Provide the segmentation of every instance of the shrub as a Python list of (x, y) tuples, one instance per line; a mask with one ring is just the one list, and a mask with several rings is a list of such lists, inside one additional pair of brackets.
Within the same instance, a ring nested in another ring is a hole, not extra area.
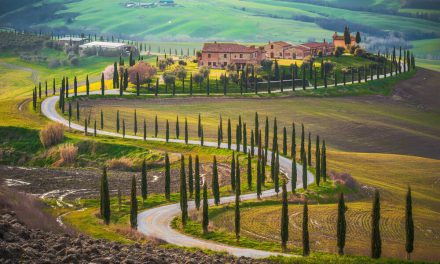
[(350, 174), (346, 173), (337, 173), (333, 171), (332, 170), (329, 174), (330, 180), (331, 178), (334, 182), (347, 187), (351, 189), (357, 189), (359, 186), (357, 182)]
[(337, 47), (334, 52), (334, 56), (337, 57), (341, 56), (344, 52), (346, 50), (342, 47)]
[(365, 53), (365, 50), (362, 48), (356, 48), (355, 53), (354, 51), (354, 55), (362, 57)]
[(74, 163), (75, 160), (78, 152), (78, 147), (70, 143), (68, 143), (59, 147), (58, 152), (59, 150), (60, 158), (60, 162), (65, 165)]
[(45, 148), (55, 145), (63, 141), (64, 135), (64, 128), (62, 124), (54, 123), (50, 123), (44, 127), (40, 132), (40, 140), (42, 144)]
[(139, 76), (139, 80), (140, 84), (146, 84), (156, 73), (156, 68), (151, 65), (150, 64), (143, 61), (139, 61), (139, 62), (130, 68), (129, 67), (128, 74), (130, 83), (135, 84), (137, 83), (137, 73)]
[(76, 56), (72, 56), (74, 57), (70, 58), (70, 64), (74, 66), (78, 66), (79, 64), (79, 60)]
[(107, 166), (109, 169), (122, 170), (129, 170), (133, 167), (134, 163), (132, 159), (126, 157), (122, 157), (120, 158), (114, 158), (107, 161)]
[(55, 68), (61, 66), (61, 63), (59, 59), (51, 59), (48, 63), (48, 68)]

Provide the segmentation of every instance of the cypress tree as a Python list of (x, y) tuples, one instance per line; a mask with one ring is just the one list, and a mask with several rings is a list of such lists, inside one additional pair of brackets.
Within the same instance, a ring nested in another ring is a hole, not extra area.
[(131, 201), (130, 220), (130, 224), (132, 229), (136, 229), (137, 227), (137, 215), (138, 207), (136, 189), (136, 180), (134, 174), (132, 178), (131, 197)]
[(320, 145), (319, 136), (317, 136), (316, 139), (316, 144), (315, 155), (316, 163), (315, 167), (316, 175), (316, 183), (319, 187), (320, 183), (321, 173), (321, 168), (320, 163), (321, 165), (320, 152)]
[(80, 118), (80, 108), (78, 100), (76, 103), (76, 118), (78, 122)]
[(283, 155), (286, 156), (287, 154), (287, 130), (285, 126), (283, 129)]
[(201, 136), (201, 125), (202, 127), (201, 122), (201, 116), (199, 112), (198, 119), (198, 135), (199, 139)]
[(247, 162), (247, 177), (248, 189), (251, 190), (252, 188), (252, 162), (251, 155), (252, 154), (248, 153)]
[(266, 176), (266, 171), (267, 157), (268, 153), (267, 150), (265, 150), (262, 156), (261, 172), (262, 182), (263, 186), (265, 184)]
[(69, 129), (71, 125), (72, 111), (72, 107), (71, 102), (69, 102), (68, 109), (69, 124)]
[(104, 75), (104, 73), (102, 73), (101, 76), (101, 95), (104, 95), (105, 91), (104, 93), (105, 88)]
[(240, 138), (239, 125), (237, 125), (236, 128), (236, 151), (239, 152), (240, 150)]
[(141, 179), (141, 192), (143, 203), (147, 198), (148, 193), (147, 180), (147, 167), (145, 159), (144, 158), (142, 162)]
[(104, 167), (103, 170), (103, 174), (101, 180), (101, 216), (103, 219), (105, 224), (108, 225), (110, 221), (110, 217), (111, 213), (110, 208), (110, 198), (108, 182), (106, 167)]
[(236, 170), (235, 177), (236, 184), (235, 182), (236, 192), (238, 192), (240, 195), (241, 193), (241, 183), (240, 168), (239, 161), (239, 157), (237, 154), (236, 158), (235, 167)]
[(284, 252), (287, 248), (288, 235), (289, 231), (288, 230), (289, 221), (288, 210), (288, 206), (287, 193), (286, 182), (287, 181), (283, 180), (282, 185), (282, 202), (281, 223), (281, 246)]
[(201, 146), (204, 146), (204, 135), (203, 126), (201, 129), (201, 138), (200, 143), (201, 141)]
[(325, 183), (327, 180), (327, 171), (326, 166), (327, 168), (326, 155), (326, 151), (325, 140), (323, 140), (323, 142), (321, 154), (321, 165), (320, 163), (321, 170), (320, 177), (322, 177)]
[(143, 124), (143, 139), (145, 142), (147, 135), (147, 127), (145, 118), (144, 117)]
[(303, 187), (305, 191), (307, 188), (307, 157), (305, 151), (303, 154), (302, 163), (303, 161), (302, 168), (302, 177)]
[(291, 138), (292, 136), (291, 151), (291, 156), (295, 162), (296, 158), (296, 136), (295, 123), (292, 123), (292, 133)]
[(125, 123), (125, 119), (123, 119), (122, 122), (122, 132), (123, 138), (125, 138), (126, 130)]
[(255, 122), (254, 120), (255, 126), (255, 136), (254, 140), (255, 140), (254, 144), (257, 145), (258, 145), (258, 141), (259, 133), (258, 135), (259, 127), (259, 121), (258, 112), (255, 112)]
[(307, 154), (308, 154), (307, 158), (308, 162), (308, 166), (312, 166), (311, 157), (312, 157), (311, 150), (311, 134), (309, 131), (308, 138), (308, 150)]
[(189, 138), (188, 133), (188, 126), (187, 119), (185, 116), (185, 128), (184, 126), (185, 134), (185, 144), (188, 144), (188, 136)]
[(169, 142), (169, 123), (167, 119), (166, 122), (166, 142)]
[(411, 253), (413, 252), (414, 246), (414, 226), (412, 210), (412, 202), (411, 189), (408, 185), (408, 189), (406, 197), (406, 203), (405, 218), (406, 244), (405, 248), (407, 253), (407, 259), (409, 260), (411, 257)]
[(185, 168), (184, 157), (185, 156), (181, 155), (181, 159), (180, 176), (180, 203), (182, 215), (181, 214), (182, 219), (182, 223), (183, 227), (185, 227), (187, 222), (188, 217), (188, 213), (187, 194), (186, 181)]
[(134, 115), (134, 134), (136, 135), (138, 130), (137, 113), (136, 109), (135, 108)]
[(176, 122), (175, 132), (176, 134), (176, 138), (179, 139), (180, 135), (180, 127), (179, 122), (179, 118), (177, 115)]
[(246, 155), (248, 151), (247, 146), (247, 132), (246, 123), (244, 123), (243, 126), (243, 132), (242, 130), (243, 138), (243, 151)]
[(94, 122), (94, 135), (96, 138), (97, 134), (97, 129), (96, 124), (97, 126), (96, 121), (95, 119)]
[(116, 121), (116, 130), (118, 134), (120, 130), (120, 119), (119, 110), (117, 110)]
[[(55, 78), (53, 78), (52, 90), (52, 94), (55, 95), (56, 93), (56, 89), (55, 86), (56, 88), (55, 82)], [(88, 93), (87, 94), (88, 96)]]
[(292, 159), (291, 168), (292, 171), (291, 176), (291, 185), (292, 193), (295, 193), (296, 188), (297, 184), (297, 168), (295, 159)]
[(195, 160), (195, 173), (194, 177), (195, 185), (195, 204), (198, 211), (200, 207), (200, 172), (199, 159), (198, 155), (196, 155)]
[(308, 222), (308, 204), (307, 199), (304, 204), (303, 214), (302, 233), (303, 252), (303, 256), (308, 256), (310, 253), (309, 239)]
[(86, 118), (84, 121), (84, 135), (87, 136), (88, 134), (88, 121)]
[(303, 155), (305, 152), (305, 141), (304, 143), (305, 139), (304, 130), (304, 126), (305, 125), (301, 124), (302, 129), (301, 134), (301, 140), (300, 155), (301, 160), (303, 159)]
[(371, 248), (371, 257), (376, 259), (381, 257), (381, 248), (382, 246), (380, 230), (380, 194), (378, 190), (376, 189), (375, 191), (373, 204), (372, 217), (372, 227)]
[(221, 136), (220, 127), (218, 127), (217, 136), (217, 148), (220, 148), (221, 142)]
[(193, 176), (194, 175), (193, 170), (192, 155), (189, 156), (188, 167), (188, 187), (190, 198), (194, 197), (193, 196), (194, 189)]
[(136, 95), (139, 96), (140, 92), (140, 83), (139, 74), (140, 73), (136, 72)]
[(203, 218), (202, 222), (203, 232), (205, 235), (208, 231), (209, 220), (208, 215), (208, 200), (207, 189), (207, 185), (206, 181), (203, 185)]
[(344, 250), (346, 237), (346, 222), (345, 215), (346, 209), (343, 192), (341, 193), (339, 197), (338, 207), (337, 226), (337, 244), (339, 256), (344, 254)]
[(170, 187), (171, 177), (170, 162), (168, 153), (165, 153), (165, 194), (166, 200), (170, 201)]
[(235, 173), (236, 172), (235, 167), (235, 152), (232, 153), (231, 165), (230, 176), (231, 186), (231, 190), (234, 191), (235, 191), (236, 176)]
[(231, 121), (229, 117), (228, 119), (227, 135), (228, 137), (228, 147), (229, 151), (231, 149), (232, 141), (232, 137), (231, 132), (232, 134)]
[(255, 152), (255, 147), (254, 143), (255, 139), (254, 136), (254, 132), (255, 131), (251, 130), (251, 141), (250, 139), (251, 144), (250, 153), (252, 157), (254, 156)]
[(266, 115), (265, 128), (265, 148), (266, 152), (268, 148), (269, 136), (269, 123), (268, 118)]
[(219, 127), (220, 139), (221, 143), (223, 140), (223, 127), (222, 116), (220, 115)]
[[(237, 186), (238, 186), (235, 193), (235, 233), (237, 242), (239, 241), (240, 237), (240, 189), (238, 180), (239, 182), (239, 177), (237, 177)], [(238, 169), (238, 166), (237, 167)]]
[[(78, 89), (77, 82), (77, 78), (75, 75), (74, 80), (74, 97), (77, 97), (78, 93), (77, 87)], [(46, 97), (47, 95), (47, 81), (46, 83)]]
[(214, 199), (214, 201), (215, 205), (219, 205), (220, 201), (219, 185), (218, 176), (217, 161), (216, 156), (214, 156), (213, 167), (213, 173), (212, 184), (212, 188)]
[(260, 199), (262, 188), (261, 189), (262, 182), (261, 177), (262, 179), (261, 174), (261, 158), (258, 158), (257, 165), (257, 198)]
[(156, 114), (155, 119), (155, 138), (157, 138), (158, 134), (158, 119)]
[(274, 188), (277, 195), (278, 197), (279, 189), (279, 153), (277, 150), (276, 154), (276, 158), (274, 164), (275, 165), (274, 170)]
[(100, 129), (103, 130), (104, 126), (104, 115), (102, 109), (100, 111)]

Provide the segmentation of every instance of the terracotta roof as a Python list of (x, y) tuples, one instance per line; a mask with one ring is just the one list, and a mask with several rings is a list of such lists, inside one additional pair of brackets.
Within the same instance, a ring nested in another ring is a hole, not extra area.
[(310, 50), (310, 47), (305, 46), (301, 45), (297, 45), (293, 47), (296, 49), (297, 49), (301, 50), (306, 51)]
[(308, 42), (310, 43), (305, 43), (301, 45), (307, 47), (312, 48), (316, 48), (327, 47), (329, 44), (327, 42), (323, 43), (325, 42), (320, 43), (316, 42)]
[(292, 44), (282, 41), (275, 41), (277, 42), (268, 43), (270, 44), (281, 45), (279, 46), (285, 47), (292, 46)]
[(248, 53), (252, 53), (258, 51), (258, 49), (253, 46), (247, 46), (239, 44), (233, 43), (205, 43), (202, 50), (204, 52), (217, 52), (224, 53), (235, 52)]
[[(344, 36), (333, 36), (333, 40), (344, 40)], [(355, 37), (353, 36), (351, 36), (351, 40), (354, 41), (355, 41)]]

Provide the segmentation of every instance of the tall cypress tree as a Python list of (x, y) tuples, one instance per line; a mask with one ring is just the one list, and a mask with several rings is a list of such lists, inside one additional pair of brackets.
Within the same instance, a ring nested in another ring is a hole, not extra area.
[(266, 152), (267, 152), (269, 141), (269, 123), (268, 118), (266, 115), (265, 126), (265, 148)]
[(247, 153), (247, 132), (246, 123), (244, 123), (243, 126), (242, 132), (243, 136), (242, 140), (243, 144), (243, 151), (246, 155)]
[(320, 175), (323, 179), (325, 183), (327, 180), (327, 168), (326, 155), (326, 151), (325, 140), (323, 140), (323, 142), (321, 154), (321, 165), (320, 163), (321, 171)]
[(252, 154), (248, 153), (247, 162), (247, 177), (248, 189), (251, 190), (252, 188), (252, 162), (251, 155)]
[(175, 134), (176, 132), (176, 138), (179, 139), (180, 135), (180, 129), (179, 120), (179, 116), (177, 116), (176, 121)]
[(104, 73), (102, 73), (101, 76), (101, 95), (104, 95), (105, 86), (104, 77)]
[(168, 153), (165, 153), (165, 194), (166, 200), (170, 201), (170, 187), (171, 177), (170, 162)]
[(206, 181), (203, 186), (203, 218), (202, 222), (203, 232), (205, 235), (208, 231), (209, 220), (208, 211), (209, 209), (208, 204), (207, 185)]
[(277, 195), (278, 197), (279, 189), (279, 153), (277, 150), (276, 154), (276, 158), (274, 164), (274, 188)]
[(292, 171), (291, 176), (291, 185), (292, 193), (295, 193), (296, 188), (297, 184), (297, 168), (295, 159), (292, 159), (291, 168)]
[(145, 142), (147, 135), (147, 127), (145, 118), (144, 117), (143, 124), (143, 139)]
[(291, 138), (292, 136), (291, 151), (291, 156), (295, 161), (296, 159), (296, 133), (295, 124), (293, 121), (292, 126), (292, 133)]
[(105, 224), (108, 225), (110, 221), (110, 217), (111, 213), (110, 208), (110, 198), (108, 182), (106, 167), (103, 168), (103, 173), (101, 181), (101, 216), (103, 219)]
[(286, 156), (287, 154), (287, 130), (285, 126), (283, 129), (283, 155)]
[(198, 135), (199, 139), (201, 136), (201, 125), (202, 127), (201, 122), (201, 116), (199, 112), (198, 119)]
[(169, 142), (169, 122), (170, 121), (166, 120), (166, 142)]
[(185, 167), (184, 157), (185, 156), (181, 155), (181, 159), (180, 176), (180, 203), (182, 215), (181, 216), (182, 220), (182, 224), (185, 228), (187, 221), (188, 217), (188, 213), (187, 194), (186, 182)]
[(346, 237), (346, 222), (345, 215), (346, 209), (343, 192), (341, 193), (339, 197), (338, 207), (337, 224), (337, 244), (339, 256), (344, 254), (344, 250)]
[(254, 144), (257, 145), (258, 145), (258, 141), (259, 133), (258, 135), (259, 127), (259, 121), (258, 112), (255, 112), (255, 122), (254, 120), (255, 126), (255, 135), (254, 140), (255, 140)]
[(235, 191), (236, 186), (235, 185), (236, 181), (236, 177), (235, 172), (236, 174), (235, 163), (235, 153), (234, 151), (232, 152), (231, 167), (230, 173), (231, 189), (233, 191)]
[(116, 130), (118, 134), (120, 130), (120, 119), (119, 110), (117, 110), (116, 119)]
[(406, 205), (405, 218), (406, 244), (405, 248), (407, 253), (407, 259), (409, 260), (411, 257), (411, 253), (413, 252), (414, 246), (414, 226), (412, 210), (412, 202), (411, 189), (408, 185), (408, 189), (406, 197)]
[(218, 176), (217, 161), (216, 156), (214, 156), (213, 165), (213, 173), (212, 184), (212, 188), (214, 199), (215, 205), (219, 205), (220, 201), (220, 197), (219, 186)]
[[(235, 229), (236, 241), (238, 242), (240, 238), (240, 195), (239, 178), (241, 177), (237, 177), (237, 186), (235, 194)], [(238, 169), (238, 166), (237, 167)]]
[(138, 207), (136, 189), (136, 180), (134, 174), (132, 178), (131, 196), (131, 200), (130, 219), (130, 225), (132, 229), (136, 229), (137, 227), (137, 215)]
[[(74, 97), (77, 97), (78, 95), (78, 87), (77, 82), (77, 78), (75, 75), (74, 80)], [(46, 83), (46, 97), (47, 95), (47, 81)]]
[(140, 73), (136, 72), (136, 95), (139, 96), (140, 94), (140, 83), (139, 74)]
[(193, 170), (192, 155), (189, 156), (188, 167), (188, 188), (190, 196), (191, 199), (193, 196), (194, 190), (193, 173), (194, 175)]
[(189, 139), (188, 130), (188, 126), (187, 119), (185, 116), (185, 129), (184, 127), (185, 131), (185, 144), (188, 144), (188, 137)]
[(286, 186), (286, 182), (287, 181), (283, 180), (282, 185), (282, 202), (281, 223), (281, 246), (284, 252), (287, 248), (288, 235), (289, 231), (288, 230), (289, 222), (288, 209), (287, 190)]
[(310, 253), (309, 237), (308, 224), (308, 204), (307, 199), (304, 204), (303, 213), (302, 233), (303, 254), (303, 256), (308, 256)]
[(103, 130), (104, 128), (104, 115), (102, 110), (101, 108), (100, 115), (100, 129)]
[(232, 137), (231, 133), (232, 135), (231, 121), (229, 117), (228, 119), (227, 135), (228, 139), (228, 147), (229, 151), (231, 149), (232, 141)]
[(376, 189), (375, 191), (373, 204), (372, 217), (372, 226), (371, 247), (371, 257), (376, 259), (381, 257), (381, 248), (382, 246), (380, 230), (380, 194), (378, 190)]
[(155, 119), (155, 138), (157, 138), (158, 134), (158, 118), (156, 114)]
[(235, 177), (236, 185), (235, 183), (236, 187), (236, 192), (238, 191), (239, 194), (241, 194), (241, 181), (240, 170), (239, 157), (237, 154), (236, 159), (236, 164), (235, 168), (236, 170)]
[(308, 150), (307, 154), (308, 154), (307, 158), (308, 162), (308, 166), (312, 166), (311, 157), (312, 157), (311, 150), (311, 134), (309, 131), (308, 138)]
[(303, 162), (302, 167), (302, 177), (303, 187), (305, 191), (307, 188), (307, 159), (305, 151), (303, 154), (302, 161)]
[(305, 144), (304, 140), (305, 142), (304, 126), (305, 125), (301, 124), (301, 141), (300, 152), (300, 156), (301, 160), (303, 159), (303, 155), (305, 151)]
[(134, 115), (134, 134), (136, 135), (138, 130), (137, 117), (137, 112), (135, 108)]
[(125, 137), (126, 130), (125, 123), (125, 119), (123, 119), (122, 122), (122, 133), (124, 139)]
[(315, 155), (316, 163), (315, 167), (316, 175), (316, 183), (319, 187), (320, 183), (321, 175), (321, 168), (320, 149), (320, 145), (319, 136), (317, 136), (316, 139), (316, 144)]
[(262, 190), (262, 186), (261, 173), (261, 159), (259, 156), (257, 163), (257, 198), (260, 199), (261, 194)]
[(144, 158), (142, 163), (141, 178), (141, 192), (143, 203), (144, 203), (147, 198), (148, 192), (147, 171), (147, 167), (145, 159)]
[(194, 177), (195, 185), (195, 204), (198, 211), (200, 207), (200, 170), (199, 159), (198, 155), (196, 155), (195, 160), (195, 173)]
[(254, 156), (255, 152), (255, 146), (254, 144), (255, 140), (254, 136), (254, 132), (255, 131), (251, 130), (251, 141), (250, 139), (251, 144), (250, 153), (252, 157)]

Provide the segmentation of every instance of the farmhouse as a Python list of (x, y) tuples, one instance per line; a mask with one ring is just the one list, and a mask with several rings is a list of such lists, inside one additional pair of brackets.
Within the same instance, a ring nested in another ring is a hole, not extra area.
[(264, 49), (267, 57), (271, 59), (282, 59), (293, 58), (293, 54), (294, 50), (292, 50), (293, 46), (292, 44), (282, 41), (278, 41), (274, 42), (270, 42), (264, 46)]
[(87, 40), (87, 38), (78, 37), (74, 37), (66, 36), (67, 37), (63, 37), (59, 39), (58, 38), (58, 43), (62, 45), (79, 45), (84, 44)]
[(251, 64), (256, 65), (261, 63), (261, 61), (265, 59), (265, 55), (263, 47), (247, 46), (239, 44), (233, 43), (219, 43), (215, 42), (213, 43), (205, 43), (202, 50), (201, 54), (198, 59), (199, 66), (208, 66), (214, 68), (222, 68), (228, 65), (232, 64), (238, 66), (243, 66), (247, 64)]
[(95, 41), (93, 42), (87, 43), (79, 46), (80, 50), (90, 48), (98, 48), (104, 50), (109, 50), (122, 51), (129, 52), (131, 47), (128, 45), (124, 43), (112, 42), (103, 42)]
[(326, 56), (331, 55), (334, 48), (334, 46), (324, 40), (322, 43), (318, 42), (310, 42), (302, 44), (301, 45), (309, 50), (309, 55), (313, 56), (314, 57), (318, 55), (319, 55), (320, 52), (322, 52), (322, 56)]
[[(343, 47), (341, 48), (347, 49), (348, 47), (349, 46), (345, 44), (344, 36), (343, 35), (339, 36), (336, 31), (333, 35), (333, 44), (334, 48)], [(351, 41), (350, 46), (354, 46), (358, 43), (356, 43), (356, 39), (354, 36), (350, 35)]]

